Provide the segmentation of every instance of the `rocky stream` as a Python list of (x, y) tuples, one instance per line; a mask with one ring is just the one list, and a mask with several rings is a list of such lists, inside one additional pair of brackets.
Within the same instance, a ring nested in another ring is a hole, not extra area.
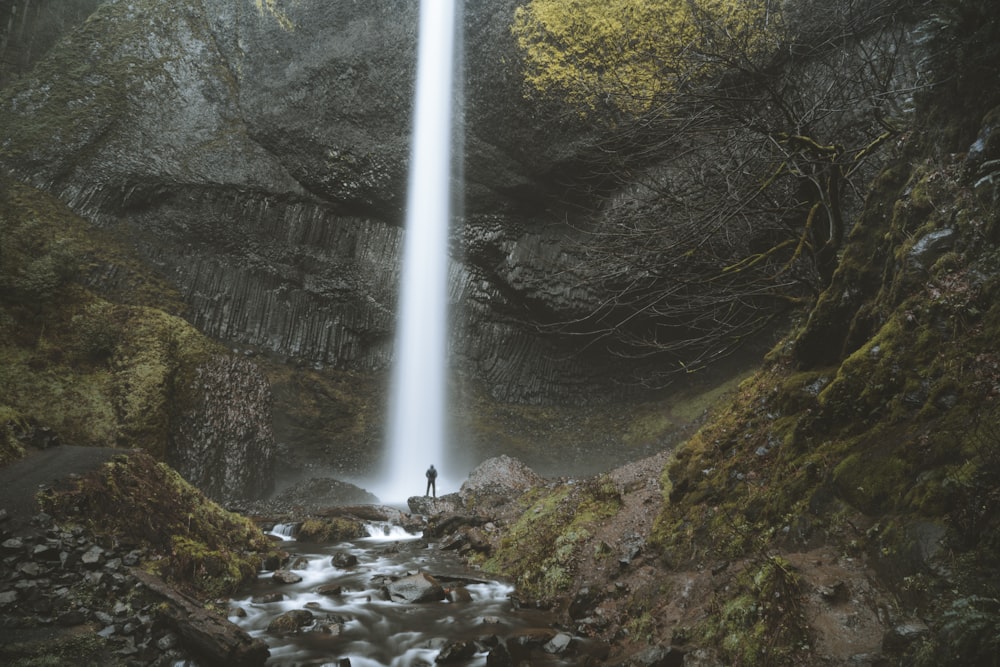
[(321, 544), (295, 541), (293, 524), (275, 526), (274, 533), (285, 539), (291, 558), (282, 570), (262, 572), (256, 584), (244, 596), (231, 600), (230, 620), (270, 647), (269, 665), (330, 665), (358, 667), (416, 667), (438, 663), (467, 667), (482, 665), (580, 665), (585, 653), (598, 648), (553, 627), (554, 618), (549, 612), (520, 606), (510, 583), (490, 578), (466, 566), (454, 553), (391, 524), (368, 524), (369, 536), (336, 544)]

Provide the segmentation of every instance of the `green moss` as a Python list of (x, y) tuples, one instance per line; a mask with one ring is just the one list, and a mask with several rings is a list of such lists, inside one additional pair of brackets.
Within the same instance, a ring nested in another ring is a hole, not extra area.
[(149, 550), (147, 567), (171, 581), (204, 596), (212, 597), (234, 592), (239, 585), (255, 576), (264, 554), (272, 549), (270, 540), (248, 519), (224, 510), (185, 481), (173, 470), (143, 453), (118, 456), (98, 470), (68, 483), (66, 487), (46, 492), (38, 498), (44, 510), (62, 521), (84, 524), (94, 532), (126, 543), (139, 544)]
[(483, 563), (484, 570), (513, 577), (522, 594), (538, 600), (551, 601), (565, 593), (573, 582), (578, 560), (594, 551), (585, 552), (584, 547), (590, 539), (592, 526), (613, 516), (620, 507), (621, 500), (615, 486), (605, 479), (600, 478), (579, 484), (563, 484), (551, 489), (535, 489), (520, 500), (525, 509), (520, 517), (505, 533), (491, 558)]
[(310, 542), (331, 542), (342, 541), (366, 536), (366, 529), (361, 522), (338, 517), (323, 519), (311, 518), (303, 522), (298, 530), (297, 539)]
[[(163, 457), (168, 446), (172, 419), (197, 399), (187, 390), (197, 366), (217, 348), (183, 320), (163, 310), (176, 308), (176, 294), (146, 272), (130, 250), (120, 240), (92, 228), (51, 197), (31, 188), (0, 177), (0, 223), (5, 241), (0, 250), (0, 381), (5, 388), (4, 403), (23, 418), (52, 428), (64, 442), (86, 445), (141, 447)], [(107, 296), (123, 301), (117, 304), (80, 286), (78, 276), (110, 265), (122, 273), (122, 288)], [(56, 281), (24, 279), (37, 271), (39, 257), (69, 256), (80, 270), (66, 273)], [(130, 306), (127, 302), (147, 301), (164, 307)]]
[(741, 665), (748, 667), (789, 665), (796, 664), (796, 658), (809, 649), (808, 626), (798, 600), (801, 593), (799, 580), (788, 562), (779, 557), (770, 557), (751, 563), (739, 576), (735, 584), (730, 590), (720, 593), (713, 603), (714, 612), (695, 634), (701, 634), (704, 640), (720, 647), (722, 657), (726, 664)]

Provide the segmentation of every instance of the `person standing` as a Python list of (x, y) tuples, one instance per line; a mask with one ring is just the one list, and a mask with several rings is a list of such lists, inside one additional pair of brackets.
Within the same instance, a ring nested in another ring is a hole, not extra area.
[(433, 497), (436, 498), (436, 483), (437, 471), (432, 463), (425, 474), (427, 481), (427, 488), (425, 492), (425, 496), (431, 495), (433, 492)]

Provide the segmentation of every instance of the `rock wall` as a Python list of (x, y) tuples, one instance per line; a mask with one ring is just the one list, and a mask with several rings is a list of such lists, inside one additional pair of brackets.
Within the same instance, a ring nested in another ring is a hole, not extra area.
[[(418, 2), (350, 4), (320, 0), (267, 4), (245, 0), (190, 0), (168, 4), (137, 0), (105, 3), (25, 77), (6, 89), (0, 103), (0, 163), (19, 178), (54, 193), (96, 224), (118, 228), (186, 295), (189, 319), (212, 336), (315, 364), (358, 370), (379, 370), (390, 362), (409, 143)], [(464, 84), (456, 95), (463, 152), (461, 206), (464, 220), (456, 225), (451, 273), (456, 335), (451, 346), (462, 370), (504, 399), (535, 402), (547, 397), (584, 397), (609, 368), (568, 354), (564, 343), (547, 336), (537, 323), (574, 299), (573, 275), (550, 266), (559, 238), (543, 231), (572, 177), (575, 160), (592, 145), (580, 128), (545, 118), (522, 99), (517, 53), (508, 28), (516, 0), (467, 2), (464, 13)], [(544, 270), (545, 290), (528, 276)]]
[(187, 480), (216, 501), (224, 502), (257, 498), (268, 495), (274, 487), (274, 440), (271, 428), (271, 396), (268, 383), (257, 367), (250, 361), (236, 357), (219, 355), (211, 359), (196, 370), (191, 391), (197, 398), (195, 404), (180, 417), (166, 461)]

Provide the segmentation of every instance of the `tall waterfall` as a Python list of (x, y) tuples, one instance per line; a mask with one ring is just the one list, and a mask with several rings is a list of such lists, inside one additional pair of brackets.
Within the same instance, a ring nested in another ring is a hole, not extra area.
[(416, 86), (403, 266), (399, 296), (395, 355), (390, 402), (389, 444), (382, 478), (376, 483), (376, 493), (384, 503), (397, 503), (425, 491), (424, 471), (432, 464), (443, 471), (438, 479), (439, 487), (447, 474), (445, 412), (448, 280), (448, 243), (452, 149), (452, 93), (454, 64), (455, 0), (421, 0)]

